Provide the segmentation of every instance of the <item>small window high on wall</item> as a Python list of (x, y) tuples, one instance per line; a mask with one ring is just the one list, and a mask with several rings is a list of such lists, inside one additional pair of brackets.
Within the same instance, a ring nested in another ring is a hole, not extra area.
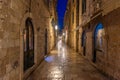
[(86, 11), (86, 0), (82, 0), (82, 13), (83, 15)]

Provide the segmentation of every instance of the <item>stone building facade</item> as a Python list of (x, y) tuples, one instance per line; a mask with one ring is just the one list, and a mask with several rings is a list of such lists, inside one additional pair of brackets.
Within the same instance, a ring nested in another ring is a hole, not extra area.
[(81, 47), (81, 42), (82, 28), (78, 26), (82, 25), (81, 24), (82, 17), (81, 19), (82, 15), (81, 17), (82, 14), (80, 10), (81, 10), (81, 6), (80, 3), (81, 5), (81, 0), (68, 0), (67, 8), (66, 13), (64, 19), (64, 27), (66, 28), (67, 26), (67, 33), (68, 31), (67, 36), (67, 44), (76, 51), (79, 52), (81, 52), (82, 48)]
[[(79, 14), (77, 17), (79, 17), (79, 21), (75, 23), (80, 25), (76, 26), (76, 28), (72, 27), (74, 26), (68, 27), (68, 32), (69, 30), (72, 31), (76, 31), (76, 36), (78, 35), (79, 37), (73, 37), (74, 33), (70, 32), (69, 32), (68, 37), (68, 44), (73, 45), (76, 43), (76, 44), (78, 47), (78, 52), (85, 56), (94, 66), (107, 75), (112, 78), (115, 79), (119, 80), (120, 78), (120, 65), (119, 67), (120, 59), (120, 53), (119, 55), (120, 49), (119, 50), (120, 46), (119, 47), (120, 41), (119, 33), (120, 29), (120, 8), (120, 0), (79, 0)], [(68, 5), (69, 9), (68, 10), (69, 15), (72, 15), (72, 8), (76, 5), (72, 5), (74, 6)], [(72, 24), (71, 20), (73, 19), (70, 16), (70, 24)], [(79, 41), (75, 42), (73, 41), (75, 40), (76, 39)], [(78, 15), (78, 12), (74, 14)], [(73, 0), (69, 0), (71, 1)], [(78, 34), (77, 32), (78, 30)], [(76, 46), (75, 48), (77, 48)], [(77, 3), (77, 0), (76, 1)]]
[[(56, 19), (55, 11), (55, 7), (56, 1), (54, 0), (51, 2), (40, 0), (0, 0), (0, 80), (21, 80), (26, 79), (29, 75), (40, 63), (44, 58), (45, 55), (50, 52), (50, 51), (54, 46), (54, 29), (52, 26), (51, 22), (53, 18)], [(50, 8), (53, 11), (51, 12), (50, 13)], [(33, 60), (34, 61), (29, 61), (29, 60)]]
[[(68, 0), (68, 4), (66, 13), (64, 18), (66, 18), (64, 20), (65, 26), (69, 27), (68, 28), (68, 45), (75, 50), (76, 50), (76, 31), (73, 30), (76, 29), (76, 0)], [(72, 38), (71, 39), (71, 37), (72, 37)]]
[[(91, 61), (93, 61), (95, 66), (99, 69), (106, 74), (111, 77), (119, 80), (120, 79), (120, 75), (119, 70), (120, 68), (118, 63), (120, 62), (119, 53), (119, 42), (120, 38), (119, 40), (120, 22), (120, 15), (119, 17), (120, 11), (120, 2), (119, 0), (115, 0), (113, 3), (113, 0), (108, 0), (110, 1), (104, 0), (86, 0), (86, 11), (83, 13), (82, 18), (82, 23), (83, 31), (85, 31), (85, 35), (81, 38), (85, 37), (83, 40), (85, 43), (83, 50), (83, 54)], [(114, 20), (115, 19), (117, 20)]]

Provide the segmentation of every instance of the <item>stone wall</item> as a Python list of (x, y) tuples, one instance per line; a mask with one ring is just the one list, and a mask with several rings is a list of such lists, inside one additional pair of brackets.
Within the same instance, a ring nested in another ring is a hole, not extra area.
[[(50, 33), (49, 29), (50, 21), (50, 15), (48, 10), (46, 6), (44, 5), (43, 0), (31, 0), (31, 4), (30, 5), (30, 0), (0, 0), (0, 80), (23, 80), (23, 76), (25, 79), (33, 69), (35, 69), (37, 66), (41, 61), (44, 57), (45, 49), (44, 50), (45, 42), (45, 29), (48, 29), (48, 38), (50, 37), (49, 33)], [(25, 76), (26, 72), (23, 71), (23, 50), (23, 31), (25, 27), (25, 21), (29, 16), (32, 20), (33, 25), (34, 29), (35, 43), (35, 52), (34, 50), (35, 56), (35, 65), (34, 65), (32, 70), (29, 70), (27, 72), (27, 76), (26, 74)], [(51, 38), (49, 41), (48, 39), (48, 51), (46, 52), (50, 52), (51, 47), (49, 46)]]
[(106, 44), (107, 48), (106, 60), (105, 63), (106, 61), (105, 67), (105, 71), (109, 74), (113, 76), (115, 78), (119, 80), (120, 78), (120, 63), (119, 65), (120, 61), (120, 53), (119, 55), (120, 49), (120, 35), (119, 37), (120, 31), (120, 14), (119, 16), (120, 12), (120, 8), (118, 8), (116, 9), (108, 14), (109, 15), (104, 16), (104, 22), (106, 23), (104, 23), (106, 27), (107, 41), (107, 46)]
[(76, 23), (76, 14), (77, 16), (76, 11), (76, 0), (74, 0), (74, 4), (73, 1), (69, 1), (68, 3), (70, 4), (68, 4), (69, 8), (68, 13), (69, 11), (69, 18), (68, 19), (69, 23), (66, 25), (70, 25), (67, 27), (69, 28), (68, 35), (68, 42), (69, 46), (75, 50), (76, 50), (76, 31), (75, 30), (77, 26)]
[(120, 7), (120, 0), (101, 0), (102, 2), (101, 6), (102, 4), (103, 15), (105, 15), (119, 7)]
[(93, 34), (96, 26), (97, 24), (102, 23), (104, 28), (105, 34), (103, 38), (103, 48), (102, 52), (98, 51), (96, 53), (96, 62), (94, 63), (93, 64), (99, 69), (106, 74), (112, 78), (114, 78), (118, 80), (120, 79), (120, 70), (119, 72), (120, 68), (119, 64), (120, 62), (120, 53), (119, 55), (120, 49), (119, 50), (120, 46), (120, 38), (119, 36), (120, 26), (119, 22), (120, 24), (120, 8), (117, 8), (106, 15), (101, 17), (99, 16), (95, 19), (91, 21), (90, 22), (91, 31), (86, 33), (87, 38), (86, 43), (86, 56), (91, 62), (93, 59), (94, 49), (93, 45), (94, 47), (94, 39), (93, 41), (94, 36)]
[[(86, 26), (83, 25), (86, 25), (88, 23), (91, 25), (89, 31), (86, 32), (87, 39), (86, 40), (86, 58), (90, 60), (92, 62), (93, 59), (94, 49), (94, 31), (97, 24), (102, 23), (104, 28), (105, 34), (103, 40), (103, 50), (102, 52), (98, 51), (96, 53), (96, 62), (94, 63), (93, 64), (99, 69), (103, 72), (110, 76), (112, 77), (110, 78), (116, 78), (118, 80), (120, 79), (120, 65), (119, 67), (120, 59), (120, 53), (119, 55), (120, 49), (119, 43), (120, 39), (119, 37), (120, 25), (120, 14), (120, 0), (98, 0), (102, 2), (100, 2), (99, 9), (94, 10), (97, 4), (95, 2), (99, 1), (97, 0), (93, 0), (95, 1), (89, 0), (88, 0), (86, 4), (87, 6), (87, 12), (82, 15), (81, 16), (82, 21), (81, 22), (83, 26), (81, 27), (86, 30)], [(80, 11), (82, 11), (82, 7), (80, 7)], [(83, 48), (81, 50), (83, 53)], [(88, 29), (89, 27), (89, 26), (87, 26)], [(83, 4), (81, 3), (80, 3), (81, 5)], [(90, 17), (90, 21), (89, 19)], [(88, 21), (87, 23), (87, 19)], [(102, 12), (99, 12), (100, 11)]]
[[(83, 48), (81, 47), (82, 33), (85, 29), (86, 33), (86, 56), (84, 56), (92, 62), (93, 66), (94, 65), (103, 72), (110, 76), (112, 77), (110, 78), (116, 78), (118, 80), (120, 79), (120, 64), (119, 66), (120, 60), (120, 53), (119, 55), (120, 49), (120, 36), (119, 38), (120, 30), (120, 0), (87, 0), (86, 6), (87, 12), (86, 11), (83, 15), (81, 12), (82, 12), (82, 0), (80, 0), (80, 8), (79, 15), (80, 13), (79, 24), (80, 28), (79, 29), (79, 40), (77, 44), (78, 44), (79, 50), (80, 53), (83, 54)], [(96, 62), (94, 63), (91, 61), (93, 61), (94, 49), (94, 32), (96, 27), (98, 23), (102, 23), (104, 28), (105, 35), (103, 37), (103, 47), (102, 51), (97, 51), (96, 54)], [(74, 34), (74, 32), (72, 32), (75, 28), (72, 23), (72, 9), (74, 8), (75, 4), (73, 6), (70, 1), (68, 2), (72, 5), (67, 5), (71, 8), (68, 10), (70, 14), (70, 25), (69, 29), (70, 31), (68, 35), (69, 37), (68, 42), (70, 46), (74, 49), (75, 48), (74, 45), (76, 42), (74, 41), (76, 38)], [(99, 6), (97, 3), (100, 3), (98, 2), (101, 1)], [(86, 24), (89, 24), (89, 26), (86, 26)]]
[(16, 0), (17, 1), (9, 0), (1, 0), (0, 5), (1, 6), (0, 13), (0, 56), (1, 54), (0, 59), (0, 80), (19, 80), (20, 66), (20, 43), (19, 45), (20, 41), (20, 25), (21, 19), (23, 16), (25, 12), (28, 8), (25, 6), (29, 5), (25, 3), (28, 3), (26, 2), (28, 1)]

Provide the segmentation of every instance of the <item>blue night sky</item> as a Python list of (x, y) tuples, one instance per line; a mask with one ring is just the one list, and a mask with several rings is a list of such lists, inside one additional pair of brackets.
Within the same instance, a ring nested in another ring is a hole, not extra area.
[(57, 8), (58, 20), (58, 25), (61, 31), (63, 28), (64, 15), (66, 10), (67, 2), (69, 0), (58, 0), (57, 3)]

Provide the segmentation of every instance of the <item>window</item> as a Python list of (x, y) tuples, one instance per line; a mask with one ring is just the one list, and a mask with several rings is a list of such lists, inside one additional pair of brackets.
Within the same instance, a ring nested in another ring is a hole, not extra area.
[(77, 0), (76, 3), (76, 25), (79, 26), (79, 0)]
[(83, 15), (86, 11), (86, 0), (82, 0), (82, 13)]
[(76, 9), (78, 14), (79, 12), (79, 0), (77, 0), (76, 5), (77, 3)]

